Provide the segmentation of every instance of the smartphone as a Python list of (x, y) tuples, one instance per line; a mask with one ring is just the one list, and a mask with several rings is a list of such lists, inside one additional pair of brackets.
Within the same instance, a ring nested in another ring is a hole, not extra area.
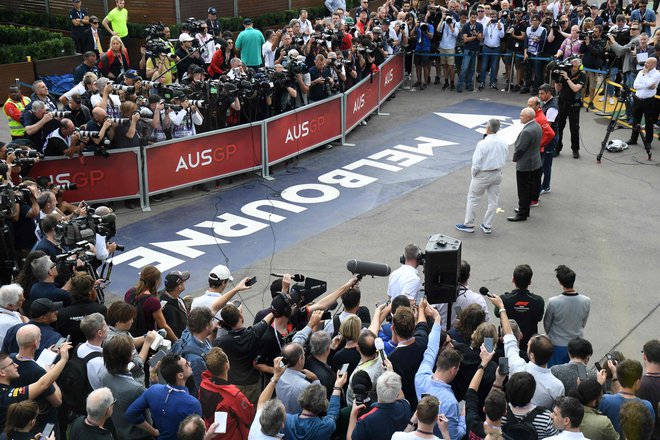
[(375, 342), (375, 347), (377, 350), (381, 358), (381, 362), (385, 362), (386, 356), (384, 348), (384, 343), (382, 339), (380, 338), (376, 338), (374, 344)]
[(167, 353), (162, 350), (160, 350), (152, 356), (149, 360), (148, 362), (150, 366), (155, 368), (158, 362), (164, 358), (164, 357)]
[(109, 285), (110, 285), (112, 281), (109, 279), (105, 280), (97, 287), (100, 289), (104, 289)]
[(52, 423), (47, 423), (44, 427), (42, 431), (41, 436), (40, 438), (46, 440), (49, 438), (52, 433), (55, 425)]
[(328, 320), (332, 318), (332, 312), (329, 310), (328, 310), (324, 312), (321, 318), (321, 320)]
[(509, 375), (508, 357), (500, 357), (498, 367), (499, 365), (500, 374), (507, 376)]
[(225, 434), (227, 431), (227, 420), (228, 412), (218, 411), (216, 412), (215, 413), (214, 422), (217, 423), (217, 427), (215, 429), (214, 433), (221, 434)]
[(484, 338), (484, 343), (485, 347), (489, 353), (493, 351), (493, 338), (487, 337)]
[(425, 293), (424, 289), (420, 289), (417, 293), (415, 299), (415, 304), (419, 306), (425, 295)]
[(577, 364), (577, 371), (578, 377), (580, 381), (584, 381), (587, 380), (587, 375), (586, 366), (583, 364)]
[(237, 308), (239, 308), (242, 304), (242, 302), (237, 300), (234, 300), (233, 302), (232, 300), (232, 304)]
[(344, 363), (341, 368), (339, 372), (340, 376), (342, 376), (346, 374), (349, 367), (349, 363)]
[(594, 362), (594, 366), (595, 366), (597, 372), (600, 372), (602, 369), (602, 367), (599, 362)]
[(59, 349), (61, 346), (66, 340), (66, 338), (62, 337), (56, 343), (53, 348), (55, 350)]
[(462, 308), (460, 306), (456, 305), (453, 308), (454, 314), (456, 318), (458, 318), (462, 312)]
[(364, 396), (361, 394), (356, 394), (355, 397), (355, 402), (357, 405), (361, 405), (364, 404)]
[(245, 283), (246, 286), (250, 286), (254, 285), (257, 281), (257, 277), (255, 276), (254, 276)]

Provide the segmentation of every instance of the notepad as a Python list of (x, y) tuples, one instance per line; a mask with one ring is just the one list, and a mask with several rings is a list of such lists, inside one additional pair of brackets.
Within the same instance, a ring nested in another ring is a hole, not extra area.
[(227, 423), (227, 419), (228, 413), (226, 412), (218, 411), (220, 412), (215, 412), (215, 418), (214, 422), (218, 424), (216, 427), (214, 432), (222, 434), (226, 433)]

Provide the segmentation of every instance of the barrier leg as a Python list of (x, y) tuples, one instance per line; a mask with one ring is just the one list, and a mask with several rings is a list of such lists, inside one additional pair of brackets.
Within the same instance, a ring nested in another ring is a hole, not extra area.
[(376, 114), (380, 116), (389, 116), (390, 114), (385, 112), (381, 112), (381, 104), (382, 106), (381, 97), (381, 83), (380, 78), (379, 76), (378, 83), (378, 102), (377, 112)]
[(261, 146), (262, 144), (262, 170), (261, 175), (263, 179), (270, 181), (275, 180), (269, 173), (268, 150), (268, 146), (267, 127), (265, 123), (262, 123), (261, 135), (262, 139)]
[(140, 151), (138, 153), (138, 170), (140, 170), (140, 182), (142, 183), (141, 187), (140, 196), (140, 202), (141, 208), (143, 212), (149, 212), (151, 211), (148, 193), (148, 169), (146, 163), (146, 151), (144, 147), (140, 147)]
[(509, 71), (508, 83), (508, 87), (507, 92), (511, 92), (511, 86), (515, 62), (515, 52), (511, 52), (511, 63)]
[[(342, 111), (341, 118), (341, 146), (355, 147), (355, 144), (347, 143), (346, 140), (346, 122), (345, 118), (346, 112), (346, 95), (342, 93), (341, 100), (341, 107)], [(405, 63), (404, 68), (405, 70)]]

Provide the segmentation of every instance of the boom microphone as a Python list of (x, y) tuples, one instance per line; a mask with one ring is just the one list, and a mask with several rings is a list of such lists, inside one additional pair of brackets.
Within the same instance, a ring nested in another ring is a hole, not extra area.
[[(295, 275), (291, 275), (291, 279), (296, 282), (301, 282), (305, 281), (305, 276), (301, 274), (293, 274)], [(271, 273), (270, 275), (274, 277), (281, 278), (283, 278), (284, 274)]]
[(354, 274), (376, 276), (381, 276), (385, 277), (390, 275), (391, 269), (387, 264), (365, 261), (353, 259), (348, 261), (346, 265), (348, 271)]

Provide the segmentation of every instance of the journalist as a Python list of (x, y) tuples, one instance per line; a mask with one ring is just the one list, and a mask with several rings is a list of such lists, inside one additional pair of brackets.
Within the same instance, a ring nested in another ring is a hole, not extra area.
[(457, 92), (461, 93), (465, 84), (467, 91), (473, 91), (473, 80), (476, 63), (476, 59), (480, 48), (480, 43), (483, 38), (483, 25), (477, 21), (477, 13), (473, 9), (469, 14), (469, 22), (462, 27), (460, 34), (463, 44), (463, 59), (456, 89)]
[(41, 152), (43, 148), (47, 136), (59, 127), (59, 121), (55, 120), (52, 112), (47, 110), (46, 105), (41, 101), (33, 101), (29, 110), (27, 106), (21, 115), (20, 122), (25, 128), (25, 133), (31, 142), (31, 146)]
[[(192, 105), (187, 99), (185, 94), (182, 90), (176, 89), (172, 99), (172, 104), (167, 110), (171, 124), (172, 138), (184, 138), (196, 135), (196, 130), (195, 126), (202, 125), (204, 120), (202, 115), (196, 105)], [(175, 110), (175, 106), (180, 109)]]
[(437, 60), (443, 68), (445, 81), (442, 90), (445, 90), (451, 87), (452, 92), (455, 88), (454, 81), (455, 76), (454, 59), (454, 55), (456, 51), (457, 39), (460, 30), (455, 17), (449, 14), (437, 27), (437, 31), (440, 35), (439, 52), (442, 56)]
[(319, 101), (331, 95), (330, 87), (335, 83), (331, 77), (330, 69), (326, 65), (326, 57), (320, 54), (316, 56), (314, 63), (314, 67), (310, 68), (309, 71), (311, 83), (310, 82), (309, 101)]
[(80, 135), (75, 129), (73, 122), (69, 119), (64, 118), (60, 122), (60, 127), (47, 135), (43, 150), (43, 154), (46, 156), (66, 156), (70, 158), (76, 154), (81, 152)]
[(580, 140), (579, 125), (580, 110), (582, 107), (582, 89), (586, 81), (586, 75), (580, 68), (583, 62), (578, 58), (574, 58), (570, 61), (571, 65), (570, 71), (560, 70), (559, 74), (561, 79), (555, 83), (555, 90), (558, 95), (558, 102), (559, 112), (557, 118), (557, 134), (558, 138), (557, 145), (555, 152), (555, 157), (558, 156), (563, 147), (563, 132), (568, 118), (571, 136), (571, 148), (573, 152), (573, 158), (579, 158), (579, 144)]
[[(596, 25), (592, 33), (586, 33), (579, 51), (583, 54), (583, 63), (584, 67), (593, 70), (600, 70), (603, 65), (603, 60), (605, 49), (605, 41), (601, 38), (603, 30), (602, 25)], [(587, 81), (585, 84), (585, 96), (588, 92), (589, 100), (589, 108), (594, 109), (594, 99), (598, 81), (599, 74), (589, 70), (586, 75)]]

